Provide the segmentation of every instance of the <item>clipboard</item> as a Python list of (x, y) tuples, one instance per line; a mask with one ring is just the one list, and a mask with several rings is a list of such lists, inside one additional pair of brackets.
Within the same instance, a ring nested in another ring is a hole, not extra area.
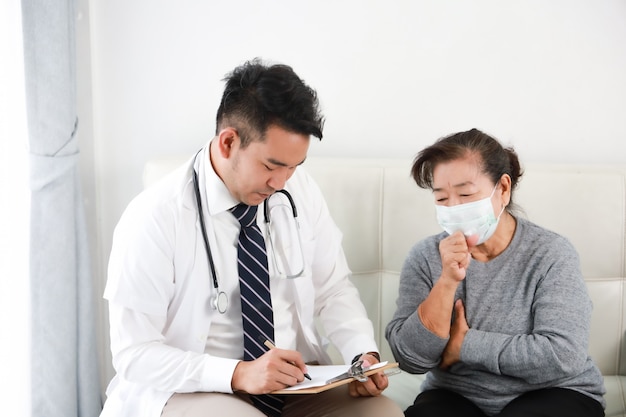
[[(328, 380), (344, 373), (350, 368), (350, 365), (339, 365), (319, 366), (309, 365), (308, 372), (312, 379), (311, 381), (305, 381), (289, 388), (273, 391), (272, 394), (316, 394), (351, 382), (358, 379), (355, 377), (346, 376), (346, 378), (330, 383), (325, 382)], [(389, 370), (393, 370), (399, 366), (397, 362), (392, 363), (386, 362), (382, 362), (363, 370), (363, 375), (368, 376)], [(396, 373), (388, 373), (390, 376)]]

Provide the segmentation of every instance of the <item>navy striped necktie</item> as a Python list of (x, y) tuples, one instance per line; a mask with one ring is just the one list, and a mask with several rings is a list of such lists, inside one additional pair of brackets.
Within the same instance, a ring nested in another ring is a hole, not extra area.
[[(244, 361), (252, 360), (261, 356), (266, 350), (263, 344), (265, 340), (274, 343), (274, 334), (273, 313), (270, 293), (268, 264), (265, 244), (263, 236), (256, 222), (257, 206), (248, 206), (242, 203), (232, 208), (231, 212), (241, 224), (238, 246), (238, 267), (240, 283), (242, 318), (244, 337)], [(283, 405), (283, 401), (280, 397), (272, 395), (253, 395), (252, 398), (254, 405), (270, 417), (280, 416)]]

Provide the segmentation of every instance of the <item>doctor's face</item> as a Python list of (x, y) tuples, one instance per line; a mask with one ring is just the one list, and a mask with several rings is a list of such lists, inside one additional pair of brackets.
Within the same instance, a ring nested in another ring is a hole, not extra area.
[(303, 163), (306, 158), (310, 141), (309, 136), (291, 132), (276, 126), (272, 126), (267, 131), (263, 142), (253, 141), (245, 148), (241, 149), (239, 140), (234, 141), (229, 159), (230, 163), (229, 178), (223, 178), (232, 195), (240, 201), (249, 205), (258, 205), (274, 192), (283, 188), (286, 182), (293, 174), (298, 166)]

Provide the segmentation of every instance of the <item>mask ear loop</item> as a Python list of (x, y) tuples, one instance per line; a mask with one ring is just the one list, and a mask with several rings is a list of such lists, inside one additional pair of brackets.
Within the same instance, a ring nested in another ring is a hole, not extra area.
[(496, 219), (497, 219), (498, 222), (500, 218), (504, 211), (505, 211), (506, 205), (503, 204), (502, 208), (499, 214)]
[[(507, 205), (505, 204), (503, 204), (500, 212), (496, 217), (496, 221), (499, 222), (501, 216), (505, 209)], [(499, 185), (501, 185), (501, 179), (497, 181), (492, 192), (490, 199), (495, 195), (495, 192)]]
[[(505, 210), (509, 205), (510, 203), (510, 190), (509, 193), (509, 202), (505, 203), (503, 202), (501, 211), (497, 217), (498, 221)], [(503, 183), (501, 181), (503, 176), (506, 175), (508, 176), (508, 174), (502, 174), (502, 175), (495, 185), (494, 189), (492, 193), (492, 198), (495, 191), (497, 189), (498, 185), (500, 185)]]

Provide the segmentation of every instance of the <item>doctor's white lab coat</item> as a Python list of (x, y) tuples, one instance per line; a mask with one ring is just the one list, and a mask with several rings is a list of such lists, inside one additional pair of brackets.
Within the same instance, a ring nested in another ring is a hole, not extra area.
[[(228, 312), (223, 318), (209, 303), (215, 293), (200, 228), (192, 178), (194, 163), (193, 159), (137, 196), (128, 206), (115, 230), (105, 293), (109, 306), (113, 363), (116, 373), (107, 390), (107, 399), (101, 417), (159, 417), (168, 397), (177, 392), (232, 392), (231, 377), (243, 349), (242, 342), (232, 342), (232, 355), (207, 354), (212, 341), (219, 345), (221, 333), (211, 333), (216, 328), (237, 328), (233, 326), (220, 325), (241, 317), (236, 269), (236, 240), (233, 232), (225, 242), (218, 230), (213, 230), (214, 220), (229, 213), (214, 214), (204, 206), (209, 239), (219, 276), (220, 286), (231, 294)], [(303, 168), (299, 166), (285, 187), (293, 196), (298, 212), (306, 267), (303, 276), (293, 279), (272, 278), (271, 286), (276, 332), (276, 346), (300, 351), (305, 361), (317, 361), (322, 364), (330, 362), (325, 350), (327, 343), (316, 331), (314, 317), (320, 320), (330, 341), (337, 347), (346, 363), (357, 353), (377, 350), (372, 327), (357, 291), (349, 279), (350, 274), (341, 245), (341, 234), (331, 218), (320, 190)], [(210, 165), (202, 163), (208, 156), (196, 163), (201, 179), (201, 189), (213, 192), (216, 177)], [(237, 204), (223, 187), (225, 206)], [(259, 206), (258, 222), (264, 232), (262, 206)], [(271, 277), (273, 266), (268, 252)], [(225, 231), (232, 226), (225, 222)]]

